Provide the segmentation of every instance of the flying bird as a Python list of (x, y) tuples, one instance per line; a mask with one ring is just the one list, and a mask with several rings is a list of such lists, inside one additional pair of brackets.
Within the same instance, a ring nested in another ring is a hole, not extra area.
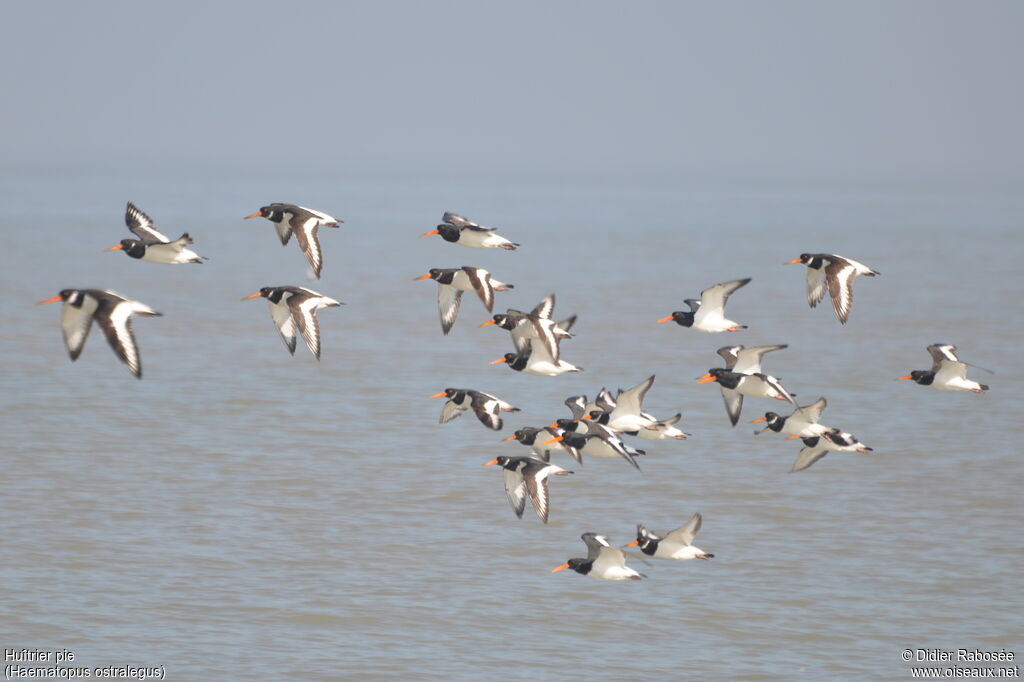
[(790, 473), (801, 471), (809, 467), (830, 452), (858, 452), (863, 453), (872, 452), (873, 448), (867, 446), (859, 441), (856, 437), (849, 433), (835, 429), (818, 437), (803, 439), (804, 446), (799, 453), (797, 458), (792, 467)]
[(807, 265), (807, 299), (810, 307), (814, 308), (824, 298), (826, 287), (830, 294), (834, 309), (841, 323), (845, 325), (849, 316), (853, 300), (852, 283), (857, 275), (874, 276), (881, 273), (857, 261), (834, 254), (813, 254), (803, 253), (797, 258), (786, 263), (786, 265), (801, 263)]
[(134, 376), (141, 379), (142, 375), (141, 361), (131, 323), (131, 315), (162, 316), (159, 312), (140, 302), (128, 299), (112, 291), (92, 289), (65, 289), (53, 297), (36, 303), (40, 305), (63, 301), (61, 324), (65, 345), (72, 361), (78, 360), (93, 322), (97, 322), (114, 352)]
[(698, 383), (707, 383), (715, 381), (719, 383), (727, 414), (733, 426), (737, 424), (743, 404), (743, 396), (770, 398), (786, 400), (795, 407), (799, 407), (791, 395), (782, 385), (778, 378), (763, 373), (749, 374), (741, 374), (722, 368), (713, 368), (697, 379)]
[(551, 573), (567, 569), (571, 569), (583, 575), (600, 580), (623, 580), (627, 579), (638, 580), (646, 576), (625, 565), (626, 555), (620, 550), (611, 546), (606, 536), (588, 532), (580, 535), (589, 550), (586, 558), (572, 558), (566, 563), (552, 570)]
[(673, 321), (682, 326), (709, 333), (726, 332), (736, 332), (747, 327), (724, 317), (724, 311), (727, 301), (731, 294), (751, 281), (751, 277), (717, 284), (702, 291), (700, 300), (692, 299), (683, 300), (692, 309), (688, 312), (676, 311), (669, 316), (659, 319), (658, 322), (666, 322)]
[[(989, 386), (966, 378), (966, 371), (969, 363), (961, 362), (956, 353), (956, 347), (948, 344), (933, 344), (926, 347), (933, 360), (931, 370), (914, 370), (908, 375), (900, 377), (897, 380), (912, 380), (921, 385), (943, 390), (971, 391), (976, 393), (980, 393), (989, 390)], [(979, 367), (985, 371), (992, 372)]]
[(503, 422), (499, 414), (502, 411), (519, 413), (520, 409), (490, 394), (469, 389), (447, 388), (442, 392), (432, 395), (431, 398), (448, 398), (442, 409), (439, 421), (440, 425), (446, 423), (461, 415), (464, 411), (472, 409), (481, 423), (493, 430), (501, 430)]
[(472, 248), (502, 248), (508, 250), (515, 250), (519, 245), (497, 234), (496, 228), (482, 226), (454, 213), (445, 212), (442, 221), (435, 230), (419, 235), (425, 237), (439, 234), (446, 241)]
[(579, 372), (583, 369), (561, 359), (555, 361), (550, 355), (544, 345), (533, 346), (531, 340), (526, 340), (523, 350), (516, 353), (506, 353), (503, 357), (493, 360), (490, 364), (506, 363), (511, 369), (529, 374), (545, 376), (554, 376), (570, 372)]
[(460, 307), (462, 294), (466, 291), (475, 291), (488, 312), (492, 312), (495, 291), (507, 291), (515, 286), (496, 280), (486, 269), (468, 266), (457, 268), (442, 269), (434, 268), (424, 275), (414, 278), (414, 280), (433, 279), (438, 283), (438, 292), (437, 296), (440, 320), (443, 332), (446, 336), (453, 326)]
[(316, 358), (320, 360), (320, 332), (316, 312), (325, 307), (335, 307), (345, 304), (304, 287), (286, 286), (278, 287), (263, 287), (260, 291), (243, 298), (243, 301), (259, 297), (265, 298), (269, 305), (272, 317), (290, 353), (294, 355), (297, 339), (297, 331), (301, 333), (309, 349)]
[(550, 356), (557, 362), (560, 357), (559, 344), (562, 339), (572, 337), (570, 330), (576, 319), (575, 315), (559, 322), (553, 321), (551, 317), (555, 303), (555, 294), (550, 294), (539, 302), (529, 314), (509, 308), (504, 314), (497, 314), (479, 326), (484, 327), (494, 324), (510, 332), (516, 352), (521, 352), (528, 341), (542, 343)]
[(702, 515), (698, 512), (684, 525), (668, 533), (663, 537), (649, 531), (642, 525), (637, 525), (637, 539), (630, 543), (625, 547), (639, 546), (643, 554), (651, 557), (678, 560), (686, 560), (698, 558), (707, 560), (715, 556), (691, 544), (702, 526)]
[(833, 428), (819, 423), (820, 416), (827, 405), (826, 399), (822, 397), (812, 404), (799, 407), (788, 416), (783, 417), (773, 411), (766, 412), (765, 416), (751, 421), (751, 423), (767, 422), (765, 428), (759, 431), (755, 431), (755, 435), (767, 430), (787, 435), (787, 439), (804, 438), (811, 438), (836, 430)]
[(322, 212), (296, 205), (284, 203), (273, 203), (260, 208), (258, 212), (245, 216), (245, 219), (262, 217), (272, 221), (283, 246), (287, 244), (293, 233), (296, 237), (297, 243), (305, 255), (316, 278), (320, 278), (323, 262), (321, 249), (317, 234), (320, 227), (340, 227), (342, 221)]
[(136, 235), (139, 239), (122, 239), (118, 245), (108, 248), (107, 251), (123, 250), (129, 257), (155, 263), (169, 264), (200, 263), (205, 259), (186, 247), (194, 242), (187, 232), (182, 234), (178, 239), (171, 241), (167, 236), (155, 229), (152, 219), (133, 204), (128, 201), (125, 216), (125, 221), (130, 231)]
[(543, 460), (531, 457), (511, 457), (501, 456), (484, 464), (488, 466), (493, 465), (501, 466), (506, 494), (509, 502), (518, 518), (522, 518), (526, 497), (529, 496), (537, 514), (545, 524), (548, 523), (549, 507), (548, 477), (554, 475), (564, 476), (573, 473)]

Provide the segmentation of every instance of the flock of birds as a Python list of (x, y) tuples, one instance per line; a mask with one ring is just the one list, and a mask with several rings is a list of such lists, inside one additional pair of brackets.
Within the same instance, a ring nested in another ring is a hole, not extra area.
[[(564, 400), (572, 415), (542, 427), (523, 426), (505, 439), (531, 448), (527, 456), (500, 456), (484, 464), (501, 468), (506, 496), (517, 517), (522, 518), (528, 499), (545, 525), (549, 516), (549, 478), (574, 473), (550, 461), (553, 452), (564, 452), (581, 464), (586, 457), (622, 459), (635, 469), (644, 452), (624, 440), (683, 440), (689, 435), (678, 428), (681, 412), (662, 420), (643, 410), (643, 402), (655, 379), (654, 374), (632, 388), (613, 393), (602, 387), (592, 402), (583, 394)], [(800, 406), (778, 379), (762, 371), (764, 355), (788, 347), (784, 344), (748, 347), (733, 345), (717, 349), (725, 366), (714, 367), (696, 380), (700, 383), (718, 383), (730, 424), (737, 425), (745, 397), (774, 399), (788, 403), (793, 410), (786, 416), (770, 411), (751, 423), (766, 423), (763, 429), (803, 441), (791, 472), (804, 470), (830, 452), (869, 452), (873, 450), (848, 432), (819, 423), (827, 399)], [(71, 361), (79, 358), (94, 320), (116, 355), (138, 379), (142, 377), (141, 361), (131, 323), (133, 315), (160, 316), (152, 307), (106, 289), (65, 289), (38, 304), (62, 301), (61, 328)], [(571, 338), (576, 315), (558, 321), (554, 319), (555, 295), (551, 293), (528, 312), (510, 308), (479, 326), (493, 325), (509, 333), (514, 350), (491, 362), (528, 374), (551, 376), (582, 370), (562, 357), (561, 342)], [(699, 512), (683, 525), (661, 536), (638, 524), (635, 541), (617, 549), (605, 535), (588, 532), (581, 536), (588, 549), (586, 558), (574, 558), (551, 571), (570, 569), (592, 578), (607, 580), (639, 579), (645, 576), (626, 564), (627, 547), (639, 547), (637, 556), (678, 560), (714, 557), (692, 544), (704, 520)], [(315, 358), (321, 357), (317, 311), (343, 303), (301, 286), (266, 287), (242, 299), (266, 298), (274, 324), (292, 355), (300, 334)], [(828, 291), (839, 322), (845, 325), (851, 312), (854, 278), (880, 274), (864, 264), (836, 254), (805, 253), (785, 264), (806, 265), (807, 302), (814, 309)], [(464, 292), (475, 292), (489, 313), (493, 313), (495, 293), (513, 289), (480, 267), (434, 268), (415, 280), (432, 279), (437, 283), (437, 300), (442, 333), (447, 335), (455, 324)], [(124, 220), (136, 239), (124, 239), (107, 251), (121, 250), (131, 258), (160, 264), (201, 264), (205, 259), (189, 248), (194, 242), (187, 232), (174, 241), (156, 229), (148, 215), (128, 202)], [(317, 279), (324, 263), (317, 233), (320, 227), (338, 227), (343, 222), (325, 213), (293, 204), (273, 203), (244, 218), (265, 218), (273, 223), (283, 246), (294, 236)], [(659, 320), (706, 333), (737, 332), (748, 327), (724, 316), (728, 298), (752, 280), (746, 278), (719, 283), (702, 291), (699, 299), (685, 299), (690, 311), (677, 311)], [(468, 388), (447, 388), (431, 397), (446, 399), (438, 422), (444, 424), (471, 410), (483, 425), (495, 431), (504, 428), (501, 413), (521, 411), (495, 395)], [(937, 389), (982, 392), (989, 387), (966, 377), (968, 364), (960, 361), (952, 344), (928, 345), (933, 364), (929, 370), (915, 370), (899, 378)], [(513, 252), (520, 245), (462, 216), (446, 212), (437, 228), (420, 236), (438, 235), (448, 242), (471, 248), (499, 248)]]

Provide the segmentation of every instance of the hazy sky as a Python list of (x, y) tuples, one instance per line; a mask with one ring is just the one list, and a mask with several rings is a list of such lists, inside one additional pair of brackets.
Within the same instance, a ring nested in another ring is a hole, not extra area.
[(113, 2), (7, 3), (1, 48), (5, 106), (0, 111), (0, 139), (7, 168), (137, 169), (190, 166), (256, 170), (274, 165), (312, 172), (328, 168), (347, 173), (473, 176), (554, 173), (620, 179), (662, 177), (754, 180), (812, 180), (1020, 186), (1024, 171), (1021, 117), (1024, 107), (1024, 2), (951, 2), (708, 2)]

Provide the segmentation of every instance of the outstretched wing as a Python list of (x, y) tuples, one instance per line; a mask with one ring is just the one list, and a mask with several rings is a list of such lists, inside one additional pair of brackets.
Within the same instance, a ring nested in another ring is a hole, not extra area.
[(789, 344), (777, 344), (751, 347), (742, 349), (737, 352), (737, 359), (735, 364), (731, 369), (735, 372), (745, 374), (753, 374), (760, 373), (763, 357), (766, 353), (787, 348)]
[(956, 347), (949, 344), (931, 344), (926, 348), (933, 360), (931, 371), (938, 372), (943, 361), (959, 362), (959, 358), (956, 354)]
[(833, 262), (824, 268), (827, 282), (834, 309), (841, 323), (846, 324), (853, 301), (852, 282), (857, 273), (856, 266), (845, 260), (832, 256)]
[(720, 386), (722, 396), (728, 416), (732, 425), (735, 426), (739, 419), (743, 402), (743, 395), (735, 390)]
[(750, 282), (752, 278), (743, 278), (745, 279), (736, 280), (720, 283), (708, 288), (701, 292), (700, 306), (703, 308), (722, 312), (730, 295), (738, 289)]
[(132, 203), (128, 202), (126, 208), (125, 221), (130, 231), (137, 235), (142, 241), (155, 241), (161, 243), (167, 243), (170, 241), (167, 236), (155, 229), (154, 224), (151, 218)]
[(438, 283), (438, 294), (437, 296), (440, 320), (443, 332), (446, 335), (450, 332), (459, 311), (463, 291), (446, 284)]
[(807, 268), (807, 299), (810, 307), (814, 308), (823, 298), (827, 287), (825, 273), (822, 268)]
[(700, 531), (702, 523), (702, 517), (699, 512), (694, 514), (688, 522), (682, 526), (670, 532), (666, 535), (666, 539), (669, 539), (681, 542), (686, 545), (691, 545), (696, 534)]
[(100, 302), (90, 295), (83, 295), (81, 306), (75, 306), (66, 302), (62, 305), (61, 325), (65, 344), (72, 361), (77, 360), (81, 353), (86, 339), (91, 328), (94, 315)]
[(299, 246), (305, 255), (316, 278), (319, 279), (323, 263), (322, 253), (318, 239), (317, 233), (320, 222), (317, 217), (310, 217), (299, 224), (300, 217), (296, 216), (291, 219), (291, 232), (295, 234)]
[(518, 472), (502, 468), (505, 491), (509, 502), (516, 514), (518, 518), (522, 518), (527, 495), (526, 481)]

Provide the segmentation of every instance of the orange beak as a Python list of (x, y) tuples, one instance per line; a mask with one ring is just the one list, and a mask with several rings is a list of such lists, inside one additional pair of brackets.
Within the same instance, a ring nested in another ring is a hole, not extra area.
[(798, 264), (802, 262), (800, 258), (795, 259), (788, 262), (784, 263), (785, 265), (794, 264)]
[(488, 326), (492, 324), (494, 324), (494, 320), (492, 319), (491, 319), (479, 325), (480, 328)]
[(798, 435), (791, 435), (786, 437), (787, 440), (796, 439), (801, 437)]
[(666, 317), (657, 320), (657, 322), (662, 323), (672, 321), (673, 317), (671, 315)]
[(912, 376), (910, 375), (906, 375), (908, 376), (903, 376), (896, 379), (898, 380), (908, 380), (912, 379)]
[(490, 362), (491, 365), (502, 363), (506, 363), (508, 361), (503, 357), (498, 359), (497, 359)]
[(639, 545), (639, 541), (638, 540), (634, 540), (634, 541), (624, 546), (626, 547), (630, 547)]
[(501, 442), (509, 441), (517, 439), (515, 435), (511, 435), (503, 439), (502, 440)]
[(61, 296), (57, 295), (53, 297), (42, 301), (37, 302), (36, 305), (39, 305), (53, 303), (61, 300)]
[(569, 564), (567, 563), (556, 568), (551, 570), (550, 573), (554, 573), (559, 571), (564, 570), (569, 568)]
[(245, 297), (239, 300), (243, 301), (255, 298), (260, 296), (261, 295), (258, 291), (257, 293), (252, 294)]
[(121, 244), (117, 245), (104, 250), (108, 251), (120, 250), (123, 248)]
[(700, 384), (716, 381), (715, 377), (709, 374), (705, 374), (697, 378), (698, 383), (702, 383)]
[(447, 397), (447, 395), (445, 392), (441, 392), (430, 396), (430, 398), (438, 398)]
[(420, 235), (420, 237), (423, 237), (435, 235), (439, 233), (439, 231), (435, 229), (435, 230)]
[(543, 443), (543, 445), (548, 445), (556, 442), (560, 442), (564, 440), (564, 436), (557, 436)]
[(493, 465), (497, 465), (498, 463), (499, 462), (495, 459), (485, 463), (482, 465), (488, 466)]
[(260, 212), (257, 212), (250, 215), (245, 216), (244, 219), (249, 219), (253, 218), (262, 217), (261, 216)]
[(413, 278), (413, 281), (419, 280), (426, 279), (430, 278), (430, 274), (428, 273), (415, 278)]
[(591, 420), (592, 418), (589, 414), (580, 418), (580, 421), (584, 421)]
[(766, 421), (766, 417), (763, 417), (756, 419), (749, 422), (750, 423), (758, 423), (764, 421)]

